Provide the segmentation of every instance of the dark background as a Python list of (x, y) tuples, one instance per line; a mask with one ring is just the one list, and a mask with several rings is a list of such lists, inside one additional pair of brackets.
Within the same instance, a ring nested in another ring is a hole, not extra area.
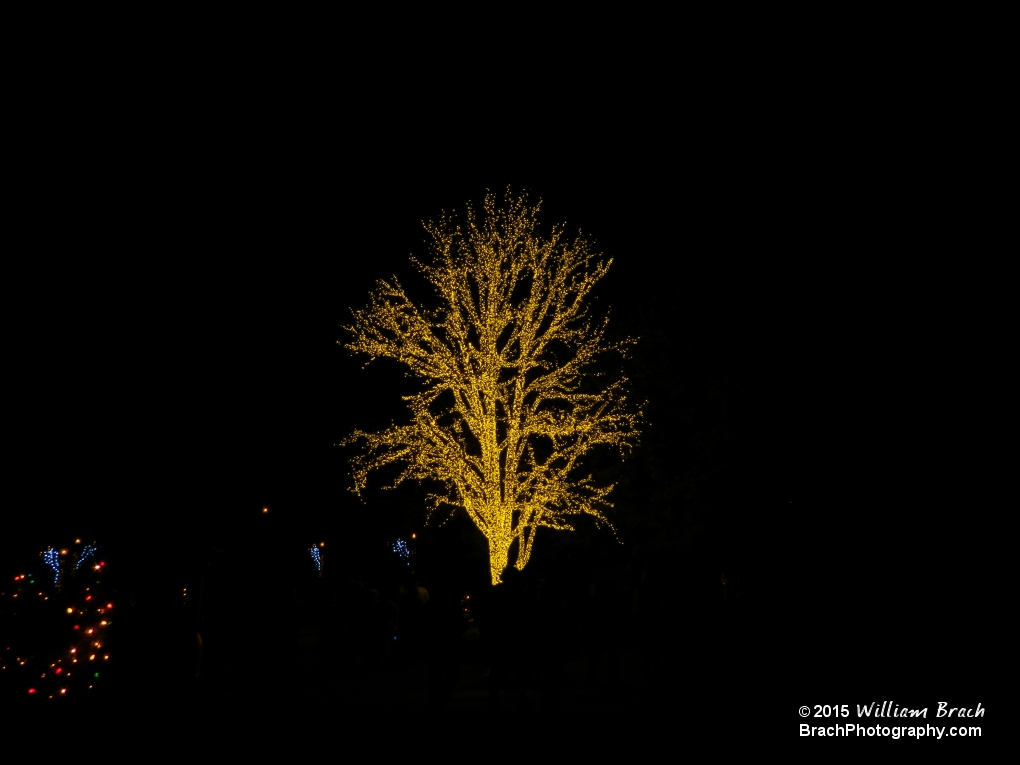
[[(1003, 207), (977, 188), (988, 157), (953, 133), (943, 94), (913, 91), (911, 97), (741, 81), (738, 89), (661, 82), (648, 91), (615, 84), (595, 102), (569, 93), (558, 120), (504, 116), (502, 131), (473, 120), (468, 98), (433, 117), (411, 94), (362, 92), (354, 82), (204, 81), (200, 89), (176, 88), (173, 77), (76, 82), (71, 72), (60, 89), (27, 97), (9, 153), (6, 279), (6, 509), (0, 561), (13, 574), (50, 544), (93, 537), (138, 581), (168, 588), (213, 551), (242, 575), (283, 566), (290, 550), (323, 538), (355, 570), (396, 536), (421, 527), (412, 492), (361, 504), (349, 493), (345, 454), (334, 445), (355, 427), (377, 427), (400, 413), (401, 378), (383, 364), (365, 370), (338, 345), (351, 308), (362, 308), (376, 279), (393, 275), (414, 283), (408, 255), (427, 256), (422, 222), (508, 187), (543, 200), (540, 221), (582, 231), (614, 264), (596, 299), (617, 332), (642, 337), (626, 371), (648, 402), (649, 427), (625, 472), (615, 519), (625, 549), (655, 577), (708, 578), (735, 571), (762, 614), (751, 630), (798, 665), (859, 649), (891, 668), (906, 646), (934, 661), (977, 658), (990, 631), (990, 539), (1001, 533), (991, 483), (1004, 461), (994, 456), (999, 349), (986, 332), (1000, 322), (993, 225)], [(430, 526), (424, 533), (455, 550), (454, 527)]]

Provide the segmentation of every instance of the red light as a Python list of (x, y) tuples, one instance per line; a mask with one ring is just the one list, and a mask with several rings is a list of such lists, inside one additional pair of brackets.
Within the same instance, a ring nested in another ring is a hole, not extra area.
[(92, 598), (92, 596), (91, 595), (87, 595), (85, 599), (86, 602), (90, 601)]
[(79, 625), (74, 625), (74, 630), (79, 630)]
[(28, 691), (29, 694), (34, 694), (36, 691), (36, 689), (34, 688), (29, 688)]
[(106, 607), (109, 609), (111, 609), (113, 608), (113, 604), (111, 603), (107, 603)]
[(61, 674), (63, 670), (62, 667), (57, 667), (55, 670), (55, 674)]
[(104, 561), (100, 561), (99, 566), (100, 564), (100, 568), (101, 567), (105, 566), (105, 562)]

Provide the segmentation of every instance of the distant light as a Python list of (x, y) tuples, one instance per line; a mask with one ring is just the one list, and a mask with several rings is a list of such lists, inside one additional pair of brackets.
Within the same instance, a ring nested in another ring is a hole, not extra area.
[(262, 512), (264, 514), (268, 514), (269, 510), (268, 507), (263, 507)]
[(61, 574), (59, 560), (59, 554), (54, 548), (50, 547), (42, 554), (44, 561), (54, 572), (54, 584), (59, 582)]
[(410, 551), (406, 542), (400, 538), (394, 543), (392, 545), (392, 550), (399, 558), (409, 565)]
[(85, 560), (94, 554), (98, 548), (94, 545), (90, 544), (86, 544), (81, 552), (75, 565), (75, 570), (78, 570)]

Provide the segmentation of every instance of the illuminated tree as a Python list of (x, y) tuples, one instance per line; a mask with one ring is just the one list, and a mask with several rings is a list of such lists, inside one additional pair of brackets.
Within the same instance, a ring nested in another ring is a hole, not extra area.
[(627, 407), (624, 374), (606, 383), (593, 365), (608, 352), (623, 353), (632, 340), (610, 343), (605, 337), (608, 318), (593, 327), (586, 299), (608, 268), (580, 237), (569, 243), (558, 225), (543, 239), (535, 221), (541, 203), (529, 208), (525, 197), (512, 199), (508, 190), (502, 207), (487, 193), (480, 222), (469, 204), (463, 227), (444, 214), (437, 223), (425, 223), (434, 257), (430, 265), (411, 258), (439, 298), (436, 309), (414, 304), (398, 281), (379, 281), (366, 309), (353, 312), (354, 323), (346, 328), (354, 337), (345, 347), (372, 360), (387, 357), (402, 363), (423, 383), (420, 392), (403, 397), (411, 412), (411, 424), (393, 425), (378, 434), (356, 430), (344, 443), (365, 442), (352, 461), (355, 492), (362, 493), (371, 470), (394, 464), (401, 469), (387, 489), (411, 479), (443, 487), (428, 494), (429, 517), (441, 507), (463, 508), (488, 540), (492, 583), (499, 583), (516, 541), (515, 567), (522, 570), (528, 562), (539, 528), (573, 529), (573, 519), (584, 514), (612, 528), (605, 514), (614, 485), (597, 481), (586, 463), (597, 449), (614, 449), (622, 460), (636, 441), (642, 414)]

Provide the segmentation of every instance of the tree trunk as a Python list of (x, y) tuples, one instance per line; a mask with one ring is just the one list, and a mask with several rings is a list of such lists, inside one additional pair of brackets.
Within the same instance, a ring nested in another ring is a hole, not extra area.
[(502, 543), (500, 540), (495, 540), (489, 539), (490, 571), (493, 585), (500, 584), (502, 572), (507, 568), (508, 562), (509, 544)]

